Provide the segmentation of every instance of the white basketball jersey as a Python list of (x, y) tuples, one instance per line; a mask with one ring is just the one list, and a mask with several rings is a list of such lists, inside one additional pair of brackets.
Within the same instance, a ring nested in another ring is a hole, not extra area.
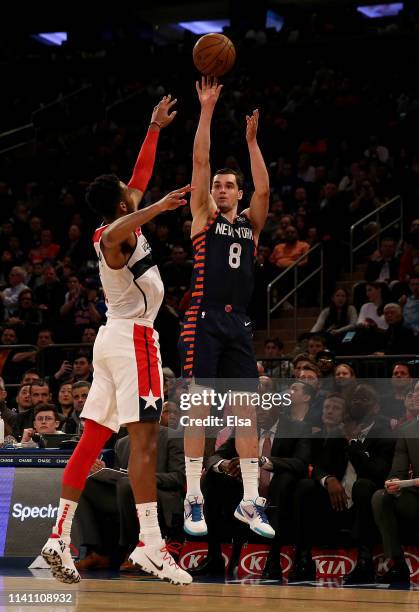
[(137, 240), (136, 246), (126, 264), (121, 269), (113, 269), (108, 266), (100, 247), (101, 236), (107, 225), (96, 230), (93, 237), (94, 246), (99, 260), (99, 273), (107, 304), (107, 319), (145, 319), (151, 322), (155, 320), (164, 296), (164, 288), (157, 265), (152, 260), (150, 247), (139, 227), (135, 232)]

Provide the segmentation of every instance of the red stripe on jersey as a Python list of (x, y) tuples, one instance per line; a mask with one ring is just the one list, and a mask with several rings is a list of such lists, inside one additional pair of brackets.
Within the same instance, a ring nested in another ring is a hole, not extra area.
[(153, 395), (161, 397), (160, 373), (159, 372), (159, 357), (158, 352), (153, 334), (154, 334), (154, 329), (150, 327), (147, 327), (148, 351), (150, 368), (151, 386), (152, 391)]
[(146, 328), (140, 325), (134, 324), (133, 329), (133, 337), (136, 361), (138, 382), (138, 396), (148, 396), (150, 390), (150, 386), (148, 368), (148, 359), (146, 339)]
[(137, 366), (138, 386), (139, 397), (149, 396), (150, 389), (154, 396), (161, 397), (160, 375), (158, 365), (159, 364), (158, 353), (153, 336), (153, 328), (148, 327), (135, 324), (133, 334), (134, 346)]
[(109, 224), (105, 225), (100, 227), (101, 228), (96, 229), (93, 235), (93, 243), (99, 242), (100, 239), (102, 234), (104, 231), (109, 225)]
[(141, 229), (139, 226), (135, 231), (136, 236), (140, 236), (142, 233)]

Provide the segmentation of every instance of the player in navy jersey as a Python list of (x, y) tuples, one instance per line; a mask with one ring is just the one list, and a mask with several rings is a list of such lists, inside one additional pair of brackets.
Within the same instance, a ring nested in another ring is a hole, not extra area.
[[(236, 382), (242, 391), (254, 391), (257, 387), (258, 376), (253, 346), (251, 323), (246, 311), (253, 292), (254, 256), (259, 236), (265, 224), (269, 203), (269, 176), (257, 140), (259, 110), (246, 117), (246, 139), (249, 152), (254, 190), (249, 207), (238, 215), (238, 206), (243, 194), (243, 183), (240, 174), (228, 168), (216, 171), (211, 184), (210, 153), (210, 129), (213, 112), (222, 88), (215, 79), (204, 77), (196, 85), (201, 111), (194, 142), (191, 207), (193, 219), (191, 232), (194, 250), (194, 270), (191, 289), (191, 304), (185, 316), (180, 343), (182, 357), (183, 375), (193, 381), (194, 390), (212, 386), (212, 382), (219, 378), (243, 380)], [(240, 466), (244, 490), (243, 499), (235, 511), (236, 518), (248, 524), (252, 530), (271, 539), (275, 534), (267, 519), (265, 512), (266, 499), (259, 497), (258, 489), (259, 453), (255, 412), (248, 403), (235, 408), (237, 416), (250, 417), (251, 426), (236, 427), (236, 447), (240, 457)], [(203, 513), (203, 498), (200, 485), (205, 439), (204, 427), (185, 427), (185, 459), (187, 482), (187, 492), (185, 502), (185, 531), (192, 535), (206, 535), (207, 529)], [(207, 415), (209, 409), (202, 406), (195, 412), (200, 418)]]

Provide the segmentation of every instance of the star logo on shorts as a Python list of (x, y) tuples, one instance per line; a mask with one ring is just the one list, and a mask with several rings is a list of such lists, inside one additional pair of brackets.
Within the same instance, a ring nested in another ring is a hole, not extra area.
[(154, 408), (157, 412), (158, 408), (158, 405), (157, 407), (156, 402), (161, 399), (160, 396), (154, 396), (151, 389), (150, 390), (147, 396), (140, 396), (141, 399), (144, 400), (145, 404), (144, 409), (146, 409), (150, 407)]

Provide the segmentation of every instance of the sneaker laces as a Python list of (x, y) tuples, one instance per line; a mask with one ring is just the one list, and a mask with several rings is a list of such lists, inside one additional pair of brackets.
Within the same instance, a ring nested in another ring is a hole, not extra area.
[(203, 504), (197, 502), (196, 500), (195, 502), (190, 503), (191, 507), (192, 521), (194, 522), (198, 522), (202, 520), (203, 520), (203, 510), (202, 512)]
[(174, 559), (171, 553), (180, 552), (182, 545), (177, 542), (168, 543), (160, 549), (160, 553), (164, 553), (163, 561), (167, 561), (170, 567), (174, 566), (176, 570), (177, 569), (181, 569)]
[(255, 509), (258, 516), (263, 523), (269, 523), (266, 513), (266, 509), (264, 506), (255, 504)]

